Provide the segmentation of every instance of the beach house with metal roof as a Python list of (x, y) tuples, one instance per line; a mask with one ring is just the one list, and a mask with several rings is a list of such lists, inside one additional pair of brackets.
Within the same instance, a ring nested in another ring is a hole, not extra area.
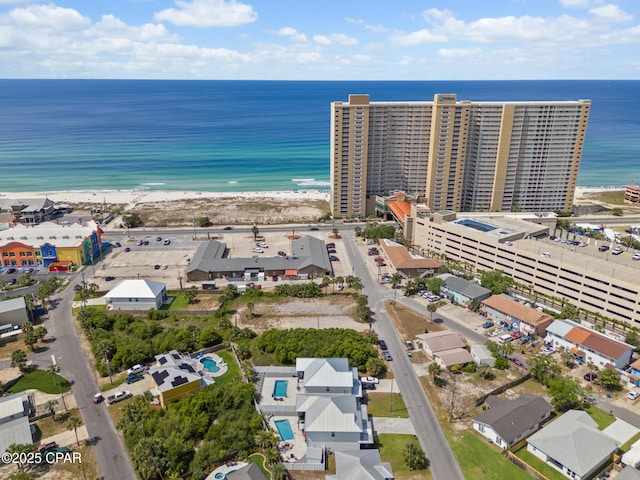
[(296, 359), (296, 369), (298, 377), (298, 384), (306, 394), (321, 395), (356, 395), (361, 396), (357, 368), (348, 366), (348, 359), (344, 358), (306, 358), (302, 357)]
[(487, 318), (492, 320), (497, 323), (504, 322), (510, 326), (512, 330), (517, 330), (527, 333), (543, 336), (545, 335), (547, 327), (554, 321), (554, 317), (550, 315), (533, 308), (528, 307), (504, 295), (494, 295), (482, 301), (482, 305), (480, 310)]
[(527, 439), (527, 450), (540, 459), (571, 479), (578, 480), (589, 478), (611, 461), (611, 457), (618, 447), (618, 442), (597, 428), (597, 424), (585, 411), (570, 410)]
[(541, 424), (549, 418), (554, 408), (542, 397), (531, 394), (525, 394), (514, 400), (502, 399), (496, 396), (489, 396), (485, 402), (488, 408), (473, 419), (473, 428), (490, 441), (502, 448), (508, 448), (530, 435), (539, 429)]
[(140, 279), (128, 279), (120, 282), (111, 290), (105, 296), (107, 309), (112, 310), (131, 310), (146, 311), (152, 309), (159, 310), (167, 299), (166, 284), (158, 282)]
[(393, 470), (390, 463), (381, 461), (379, 450), (375, 449), (370, 449), (366, 450), (341, 452), (343, 451), (335, 451), (336, 474), (332, 475), (326, 475), (324, 480), (394, 480)]
[(173, 349), (172, 351), (155, 356), (156, 364), (149, 369), (153, 386), (150, 390), (153, 397), (157, 398), (164, 408), (168, 403), (179, 400), (187, 395), (215, 382), (207, 373), (199, 362), (187, 356), (183, 356)]
[(5, 452), (10, 445), (14, 444), (29, 444), (33, 443), (32, 433), (28, 417), (32, 407), (22, 393), (15, 394), (0, 398), (0, 453)]
[(226, 244), (214, 240), (210, 240), (200, 245), (187, 270), (187, 281), (206, 281), (218, 278), (225, 278), (229, 280), (239, 279), (253, 281), (257, 281), (260, 276), (284, 276), (298, 278), (311, 278), (332, 275), (333, 271), (327, 250), (325, 242), (312, 236), (305, 236), (291, 242), (292, 254), (285, 257), (279, 256), (259, 256), (247, 258), (239, 257), (233, 258), (227, 257), (228, 251)]
[(556, 349), (565, 349), (573, 353), (581, 362), (592, 363), (600, 368), (609, 368), (613, 367), (621, 369), (629, 365), (635, 346), (616, 340), (596, 331), (569, 320), (556, 320), (547, 327), (547, 334), (545, 338), (545, 343), (553, 345)]

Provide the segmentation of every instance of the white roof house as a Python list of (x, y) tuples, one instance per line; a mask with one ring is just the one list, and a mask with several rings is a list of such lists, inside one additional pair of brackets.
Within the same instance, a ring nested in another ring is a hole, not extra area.
[(18, 297), (16, 298), (0, 301), (0, 325), (8, 324), (17, 325), (21, 325), (28, 321), (29, 321), (29, 315), (27, 311), (26, 304), (24, 297)]
[(348, 363), (348, 359), (344, 358), (298, 358), (296, 361), (296, 368), (299, 380), (304, 388), (305, 393), (319, 395), (354, 394), (359, 392), (359, 384), (357, 368), (351, 368)]
[(392, 468), (390, 463), (381, 461), (379, 450), (375, 449), (367, 449), (367, 450), (343, 452), (335, 451), (336, 475), (327, 475), (324, 480), (394, 480)]
[(28, 402), (24, 400), (21, 393), (18, 393), (0, 398), (0, 453), (6, 451), (9, 446), (15, 443), (20, 444), (31, 444), (33, 441), (31, 430), (28, 418), (29, 409)]
[(216, 383), (204, 369), (201, 363), (187, 356), (180, 355), (176, 350), (175, 350), (155, 356), (157, 364), (150, 368), (149, 372), (152, 378), (154, 387), (151, 390), (152, 396), (159, 398), (162, 405), (181, 399), (186, 395), (201, 388)]
[(561, 471), (565, 476), (577, 480), (584, 478), (590, 478), (599, 469), (610, 461), (612, 455), (618, 447), (618, 442), (597, 428), (597, 423), (584, 411), (570, 410), (554, 421), (527, 439), (527, 450), (548, 464)]
[(153, 308), (159, 309), (167, 298), (166, 287), (164, 283), (146, 280), (138, 280), (128, 279), (120, 282), (111, 290), (105, 296), (107, 308), (111, 310), (140, 310), (145, 311)]

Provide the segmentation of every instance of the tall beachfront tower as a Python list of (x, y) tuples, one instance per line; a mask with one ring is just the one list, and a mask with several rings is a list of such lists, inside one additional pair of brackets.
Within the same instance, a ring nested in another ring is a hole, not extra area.
[(541, 211), (570, 210), (572, 203), (584, 142), (591, 102), (587, 100), (544, 102), (482, 102), (458, 101), (455, 94), (435, 94), (433, 102), (370, 102), (369, 95), (349, 95), (349, 102), (332, 102), (331, 108), (331, 209), (334, 217), (350, 218), (372, 214), (375, 208), (375, 196), (388, 196), (396, 190), (421, 198), (432, 210), (475, 211)]

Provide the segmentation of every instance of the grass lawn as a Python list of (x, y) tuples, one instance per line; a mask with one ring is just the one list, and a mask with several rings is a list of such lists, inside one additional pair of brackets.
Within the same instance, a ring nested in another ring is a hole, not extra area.
[(598, 429), (602, 430), (612, 424), (615, 420), (615, 416), (609, 414), (609, 413), (594, 406), (587, 407), (585, 410), (598, 425)]
[(592, 192), (585, 194), (585, 197), (592, 200), (605, 203), (617, 205), (625, 205), (624, 200), (624, 190), (618, 190), (614, 191)]
[(51, 468), (51, 472), (69, 472), (66, 474), (59, 475), (50, 478), (70, 478), (68, 475), (71, 474), (71, 478), (75, 478), (81, 479), (84, 478), (91, 479), (99, 477), (99, 473), (97, 461), (92, 446), (86, 446), (81, 442), (80, 447), (76, 447), (74, 440), (73, 449), (74, 452), (79, 452), (81, 456), (81, 463), (74, 463), (70, 461), (54, 463)]
[[(110, 390), (119, 386), (125, 383), (127, 375), (124, 375), (119, 378), (115, 378), (112, 385), (110, 381), (101, 386), (100, 389), (102, 392)], [(116, 375), (117, 377), (117, 373), (113, 373), (112, 376)]]
[(213, 377), (216, 383), (216, 385), (221, 386), (237, 381), (238, 381), (242, 378), (240, 370), (233, 353), (225, 350), (221, 350), (214, 353), (220, 356), (224, 360), (228, 367), (228, 371), (223, 376), (219, 377)]
[(465, 478), (472, 479), (491, 479), (530, 480), (530, 476), (514, 464), (505, 458), (497, 448), (488, 444), (485, 439), (481, 439), (474, 433), (468, 431), (463, 433), (452, 433), (447, 427), (443, 425), (443, 430), (448, 439), (454, 454), (457, 460)]
[(561, 480), (567, 478), (560, 473), (560, 472), (536, 457), (531, 453), (524, 447), (519, 450), (515, 455), (533, 468), (544, 475), (550, 480)]
[(174, 298), (170, 305), (166, 305), (166, 304), (161, 307), (161, 310), (187, 310), (189, 304), (187, 298), (183, 295), (185, 294), (178, 293), (172, 294), (167, 296)]
[(34, 370), (24, 373), (24, 375), (17, 383), (10, 387), (8, 391), (12, 393), (22, 392), (28, 389), (36, 389), (49, 394), (57, 394), (61, 392), (68, 392), (71, 388), (69, 382), (63, 377), (56, 374), (55, 385), (52, 375), (43, 370)]
[(408, 418), (409, 416), (408, 412), (402, 397), (399, 393), (368, 392), (368, 402), (367, 406), (368, 414), (374, 417), (395, 417)]
[(431, 479), (432, 477), (428, 469), (422, 470), (410, 470), (404, 459), (403, 451), (406, 446), (414, 440), (414, 435), (398, 434), (380, 434), (377, 438), (382, 462), (390, 462), (396, 479), (398, 479), (404, 476), (409, 476), (419, 474), (419, 478), (424, 479)]
[(622, 452), (625, 453), (630, 450), (631, 446), (637, 441), (640, 440), (640, 433), (638, 433), (635, 435), (629, 440), (625, 443), (619, 447)]

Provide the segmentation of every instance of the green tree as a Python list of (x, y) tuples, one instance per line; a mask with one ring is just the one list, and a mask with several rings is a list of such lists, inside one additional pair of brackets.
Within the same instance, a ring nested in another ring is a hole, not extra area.
[(76, 438), (77, 445), (79, 445), (79, 441), (78, 437), (77, 430), (82, 424), (82, 423), (81, 419), (77, 416), (73, 415), (68, 418), (68, 420), (66, 426), (67, 430), (73, 430)]
[(256, 432), (254, 436), (254, 442), (259, 448), (266, 449), (274, 446), (276, 442), (275, 443), (275, 438), (273, 432), (265, 430), (261, 430)]
[(257, 241), (257, 237), (259, 233), (259, 230), (256, 224), (254, 224), (251, 229), (252, 235), (253, 233), (254, 241), (254, 242)]
[(333, 236), (336, 237), (338, 236), (339, 230), (337, 228), (333, 228), (332, 231)]
[(7, 447), (7, 452), (13, 454), (17, 454), (18, 460), (18, 468), (21, 472), (24, 471), (24, 463), (19, 460), (21, 459), (27, 459), (26, 455), (21, 454), (27, 454), (33, 451), (33, 444), (21, 444), (13, 443)]
[(253, 314), (252, 310), (255, 305), (255, 303), (251, 300), (250, 300), (246, 302), (247, 309), (249, 310), (249, 317), (252, 318), (253, 318)]
[(198, 218), (198, 225), (203, 228), (212, 225), (212, 224), (209, 217), (207, 216), (203, 216)]
[(29, 321), (27, 321), (21, 326), (21, 330), (25, 333), (34, 331), (35, 328), (33, 324)]
[(640, 338), (638, 334), (637, 328), (633, 327), (627, 331), (627, 332), (625, 336), (625, 342), (636, 347), (636, 350), (640, 345)]
[(477, 370), (481, 378), (488, 380), (494, 379), (495, 375), (493, 373), (491, 366), (485, 363), (481, 363), (478, 367)]
[(600, 373), (600, 381), (603, 387), (608, 390), (619, 390), (621, 387), (621, 380), (620, 376), (617, 371), (611, 368), (604, 368)]
[(35, 349), (35, 347), (38, 342), (38, 337), (34, 330), (27, 332), (24, 335), (23, 340), (26, 346), (27, 345), (33, 352)]
[(556, 376), (549, 381), (549, 388), (548, 392), (551, 398), (551, 402), (558, 410), (563, 411), (576, 407), (580, 404), (585, 394), (579, 380), (573, 377), (567, 376)]
[(289, 478), (288, 470), (286, 468), (281, 462), (277, 462), (272, 466), (271, 471), (271, 476), (272, 480), (284, 480)]
[(576, 359), (573, 353), (572, 353), (566, 349), (561, 351), (561, 357), (565, 364), (566, 368), (571, 368), (575, 367), (576, 363)]
[(352, 288), (353, 288), (360, 293), (361, 293), (362, 289), (362, 282), (360, 278), (355, 277), (352, 281)]
[(325, 287), (325, 294), (327, 294), (326, 288), (327, 289), (328, 289), (328, 285), (332, 283), (332, 278), (326, 275), (322, 277), (322, 282)]
[(44, 406), (46, 410), (48, 410), (53, 421), (54, 419), (55, 421), (55, 408), (58, 404), (58, 400), (48, 400), (45, 404)]
[(439, 306), (439, 302), (432, 302), (427, 305), (427, 310), (430, 314), (430, 318), (433, 323), (433, 315), (437, 310)]
[(555, 361), (551, 355), (541, 353), (537, 353), (529, 358), (527, 364), (533, 378), (545, 385), (549, 385), (551, 379), (560, 374), (561, 368), (559, 364)]
[(21, 372), (25, 371), (27, 362), (27, 354), (23, 350), (19, 349), (13, 352), (11, 358), (11, 367), (14, 368), (16, 367), (20, 369)]
[(370, 311), (369, 307), (365, 305), (359, 305), (356, 309), (356, 314), (359, 320), (369, 323), (371, 318)]
[(434, 361), (434, 362), (430, 363), (428, 367), (428, 371), (434, 381), (436, 377), (438, 377), (442, 372), (442, 368), (440, 364)]
[(39, 341), (43, 341), (46, 336), (48, 332), (47, 329), (43, 326), (38, 326), (34, 331), (35, 334)]
[(438, 277), (432, 277), (427, 280), (427, 288), (434, 293), (440, 296), (442, 285), (443, 287), (445, 283), (443, 279)]
[(189, 304), (193, 303), (197, 295), (196, 287), (192, 286), (184, 292), (184, 295), (187, 300)]
[(579, 309), (574, 305), (570, 303), (566, 302), (563, 306), (560, 314), (561, 318), (563, 318), (575, 321), (579, 319)]
[(124, 214), (122, 218), (123, 220), (123, 224), (128, 228), (134, 228), (139, 226), (143, 224), (142, 220), (138, 213), (132, 212), (130, 212), (132, 213)]
[(501, 294), (506, 292), (511, 287), (513, 283), (513, 279), (507, 276), (503, 271), (499, 270), (495, 270), (491, 271), (486, 271), (482, 273), (481, 278), (481, 285), (486, 288), (492, 291), (493, 294)]
[(166, 457), (166, 449), (161, 438), (142, 436), (135, 445), (132, 451), (132, 459), (139, 477), (143, 480), (157, 480), (161, 479), (162, 472), (167, 471), (168, 463)]
[(366, 370), (370, 375), (375, 376), (380, 376), (386, 374), (387, 370), (387, 366), (380, 358), (376, 357), (372, 357), (367, 360), (366, 365)]
[(427, 460), (423, 451), (418, 441), (414, 439), (414, 440), (407, 444), (403, 450), (403, 455), (406, 463), (410, 470), (416, 470), (423, 469), (427, 467)]

